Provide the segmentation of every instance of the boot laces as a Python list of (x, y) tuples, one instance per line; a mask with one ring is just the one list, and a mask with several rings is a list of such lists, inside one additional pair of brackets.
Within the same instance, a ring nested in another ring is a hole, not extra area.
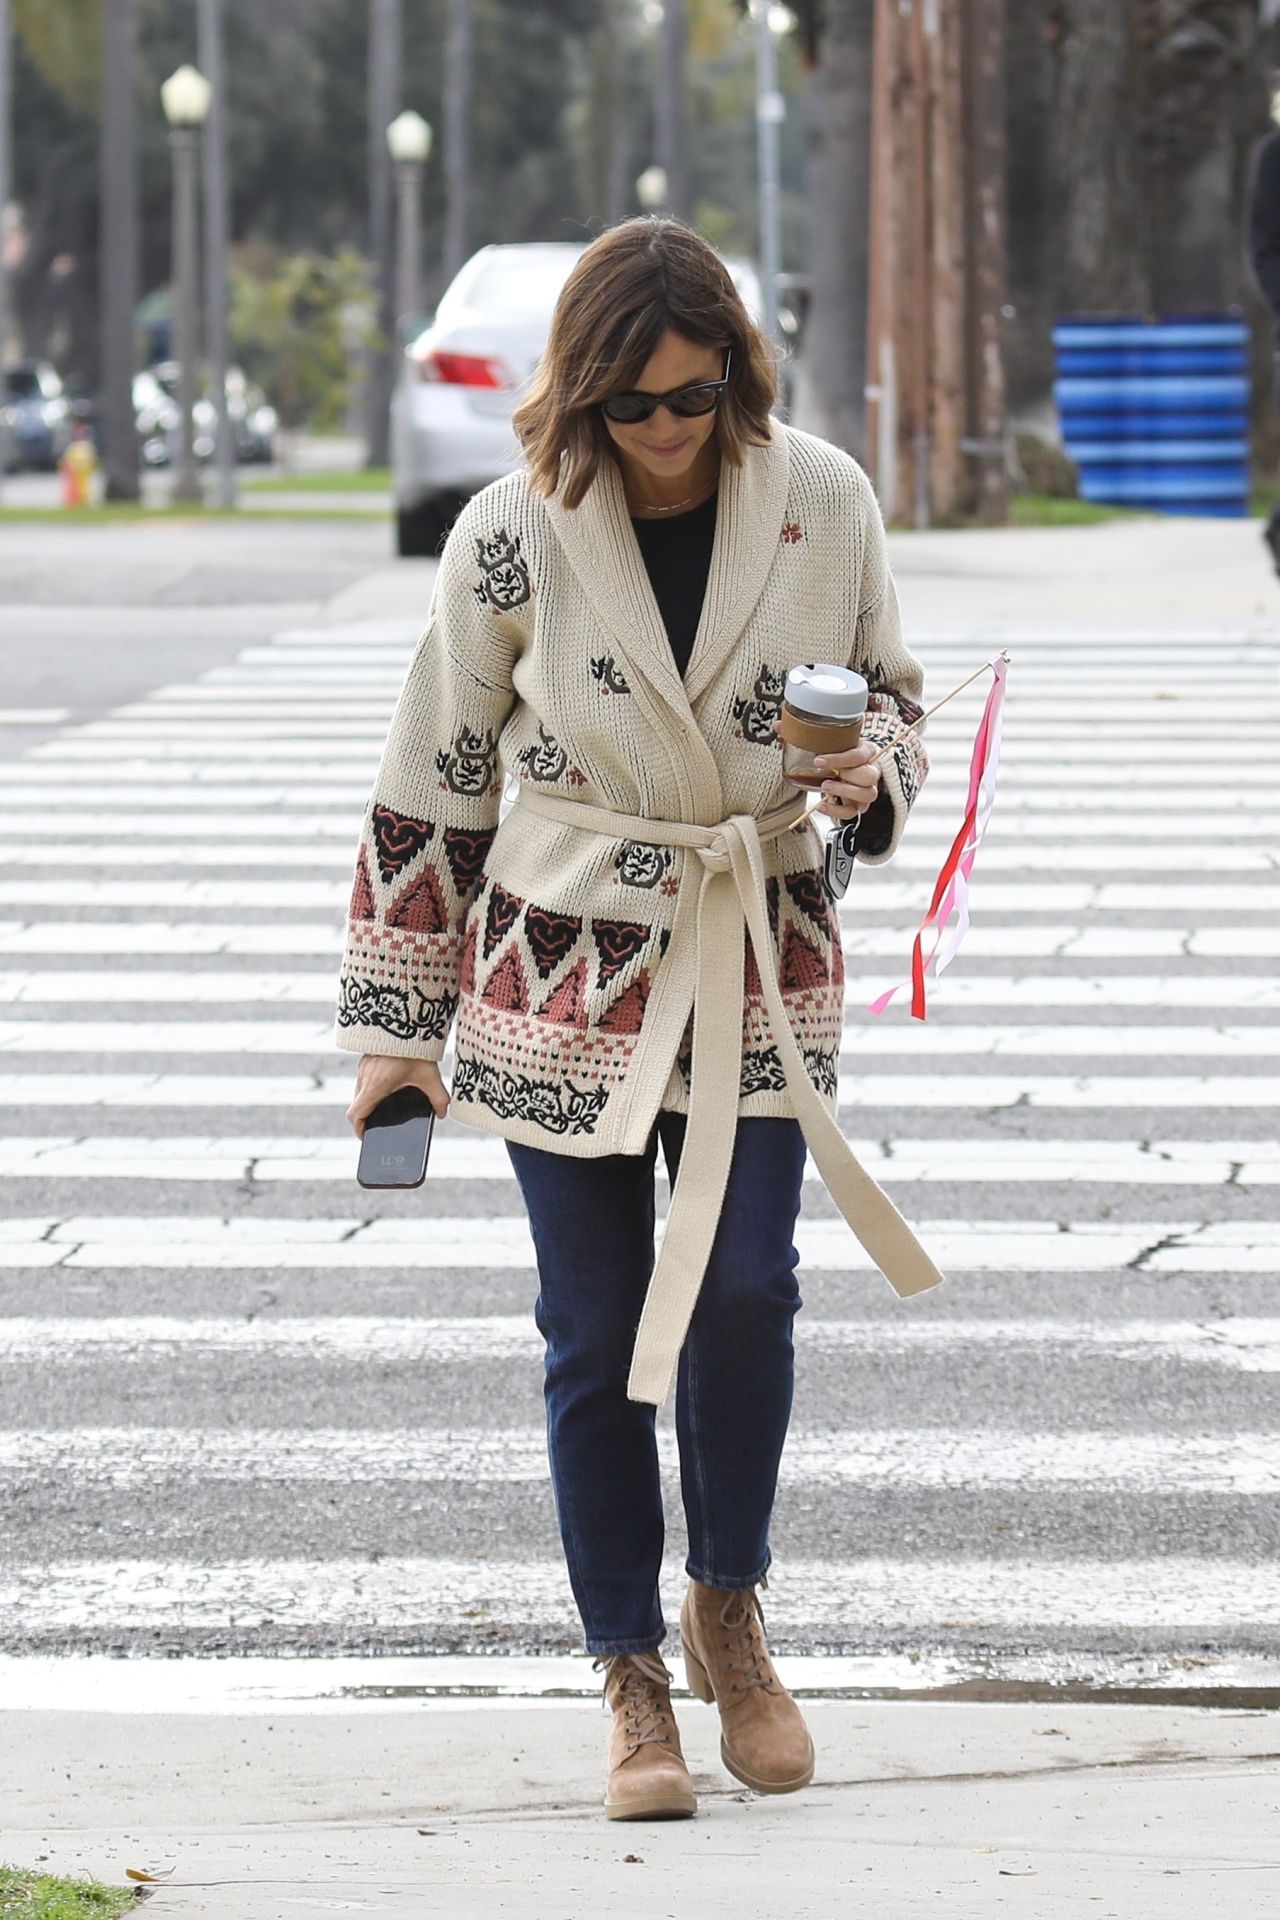
[(660, 1655), (637, 1653), (596, 1658), (592, 1669), (606, 1673), (605, 1692), (616, 1675), (614, 1710), (622, 1712), (630, 1751), (634, 1751), (647, 1742), (671, 1746), (674, 1726), (669, 1694), (671, 1677)]
[(758, 1597), (752, 1589), (732, 1590), (721, 1607), (720, 1620), (726, 1636), (723, 1644), (730, 1657), (726, 1663), (728, 1671), (742, 1676), (733, 1682), (733, 1692), (745, 1692), (755, 1687), (771, 1689), (776, 1679), (764, 1638), (762, 1613)]

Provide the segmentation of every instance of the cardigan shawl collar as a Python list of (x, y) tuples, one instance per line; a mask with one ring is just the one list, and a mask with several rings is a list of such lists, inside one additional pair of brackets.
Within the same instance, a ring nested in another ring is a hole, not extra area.
[(553, 530), (601, 626), (681, 728), (699, 762), (700, 787), (708, 787), (704, 810), (709, 820), (719, 818), (720, 782), (714, 758), (698, 732), (694, 704), (729, 656), (760, 597), (776, 555), (786, 514), (790, 463), (786, 435), (775, 427), (768, 445), (746, 447), (741, 466), (722, 465), (715, 537), (703, 605), (686, 675), (679, 673), (628, 512), (621, 470), (608, 455), (579, 507), (568, 510), (556, 494), (545, 503)]

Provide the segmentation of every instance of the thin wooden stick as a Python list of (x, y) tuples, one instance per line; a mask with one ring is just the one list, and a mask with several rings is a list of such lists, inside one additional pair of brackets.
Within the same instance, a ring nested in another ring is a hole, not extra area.
[(1007, 650), (1002, 650), (1000, 654), (984, 664), (907, 726), (878, 752), (871, 764), (877, 764), (893, 751), (912, 732), (992, 666), (996, 657), (1009, 663), (1011, 656)]

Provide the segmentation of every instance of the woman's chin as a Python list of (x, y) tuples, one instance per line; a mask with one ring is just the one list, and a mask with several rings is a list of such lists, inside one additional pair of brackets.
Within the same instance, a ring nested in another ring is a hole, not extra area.
[(682, 454), (679, 460), (648, 459), (644, 463), (645, 473), (655, 479), (672, 484), (678, 483), (688, 478), (692, 473), (697, 461), (697, 450), (692, 453)]

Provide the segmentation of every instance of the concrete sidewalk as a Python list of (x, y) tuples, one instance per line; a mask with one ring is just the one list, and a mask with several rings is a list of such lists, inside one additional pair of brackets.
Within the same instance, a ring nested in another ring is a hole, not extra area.
[[(1087, 527), (889, 532), (888, 550), (907, 629), (969, 630), (976, 636), (1006, 637), (1028, 629), (1114, 632), (1121, 628), (1267, 631), (1280, 615), (1280, 587), (1257, 520), (1219, 521), (1137, 516)], [(336, 592), (325, 609), (325, 620), (425, 616), (434, 561), (390, 561)]]
[(15, 1864), (123, 1883), (126, 1867), (173, 1872), (146, 1904), (149, 1915), (205, 1915), (221, 1920), (281, 1920), (310, 1911), (456, 1920), (582, 1920), (759, 1914), (821, 1920), (858, 1909), (879, 1920), (926, 1914), (958, 1920), (1087, 1912), (1105, 1920), (1200, 1920), (1219, 1911), (1250, 1920), (1280, 1911), (1280, 1730), (1272, 1713), (1175, 1707), (818, 1701), (805, 1704), (820, 1755), (816, 1784), (793, 1798), (761, 1799), (739, 1788), (719, 1763), (717, 1717), (686, 1699), (677, 1709), (701, 1804), (697, 1819), (675, 1823), (607, 1823), (599, 1809), (605, 1717), (597, 1702), (483, 1705), (436, 1702), (308, 1714), (161, 1715), (0, 1712), (0, 1800), (6, 1812), (0, 1856)]

